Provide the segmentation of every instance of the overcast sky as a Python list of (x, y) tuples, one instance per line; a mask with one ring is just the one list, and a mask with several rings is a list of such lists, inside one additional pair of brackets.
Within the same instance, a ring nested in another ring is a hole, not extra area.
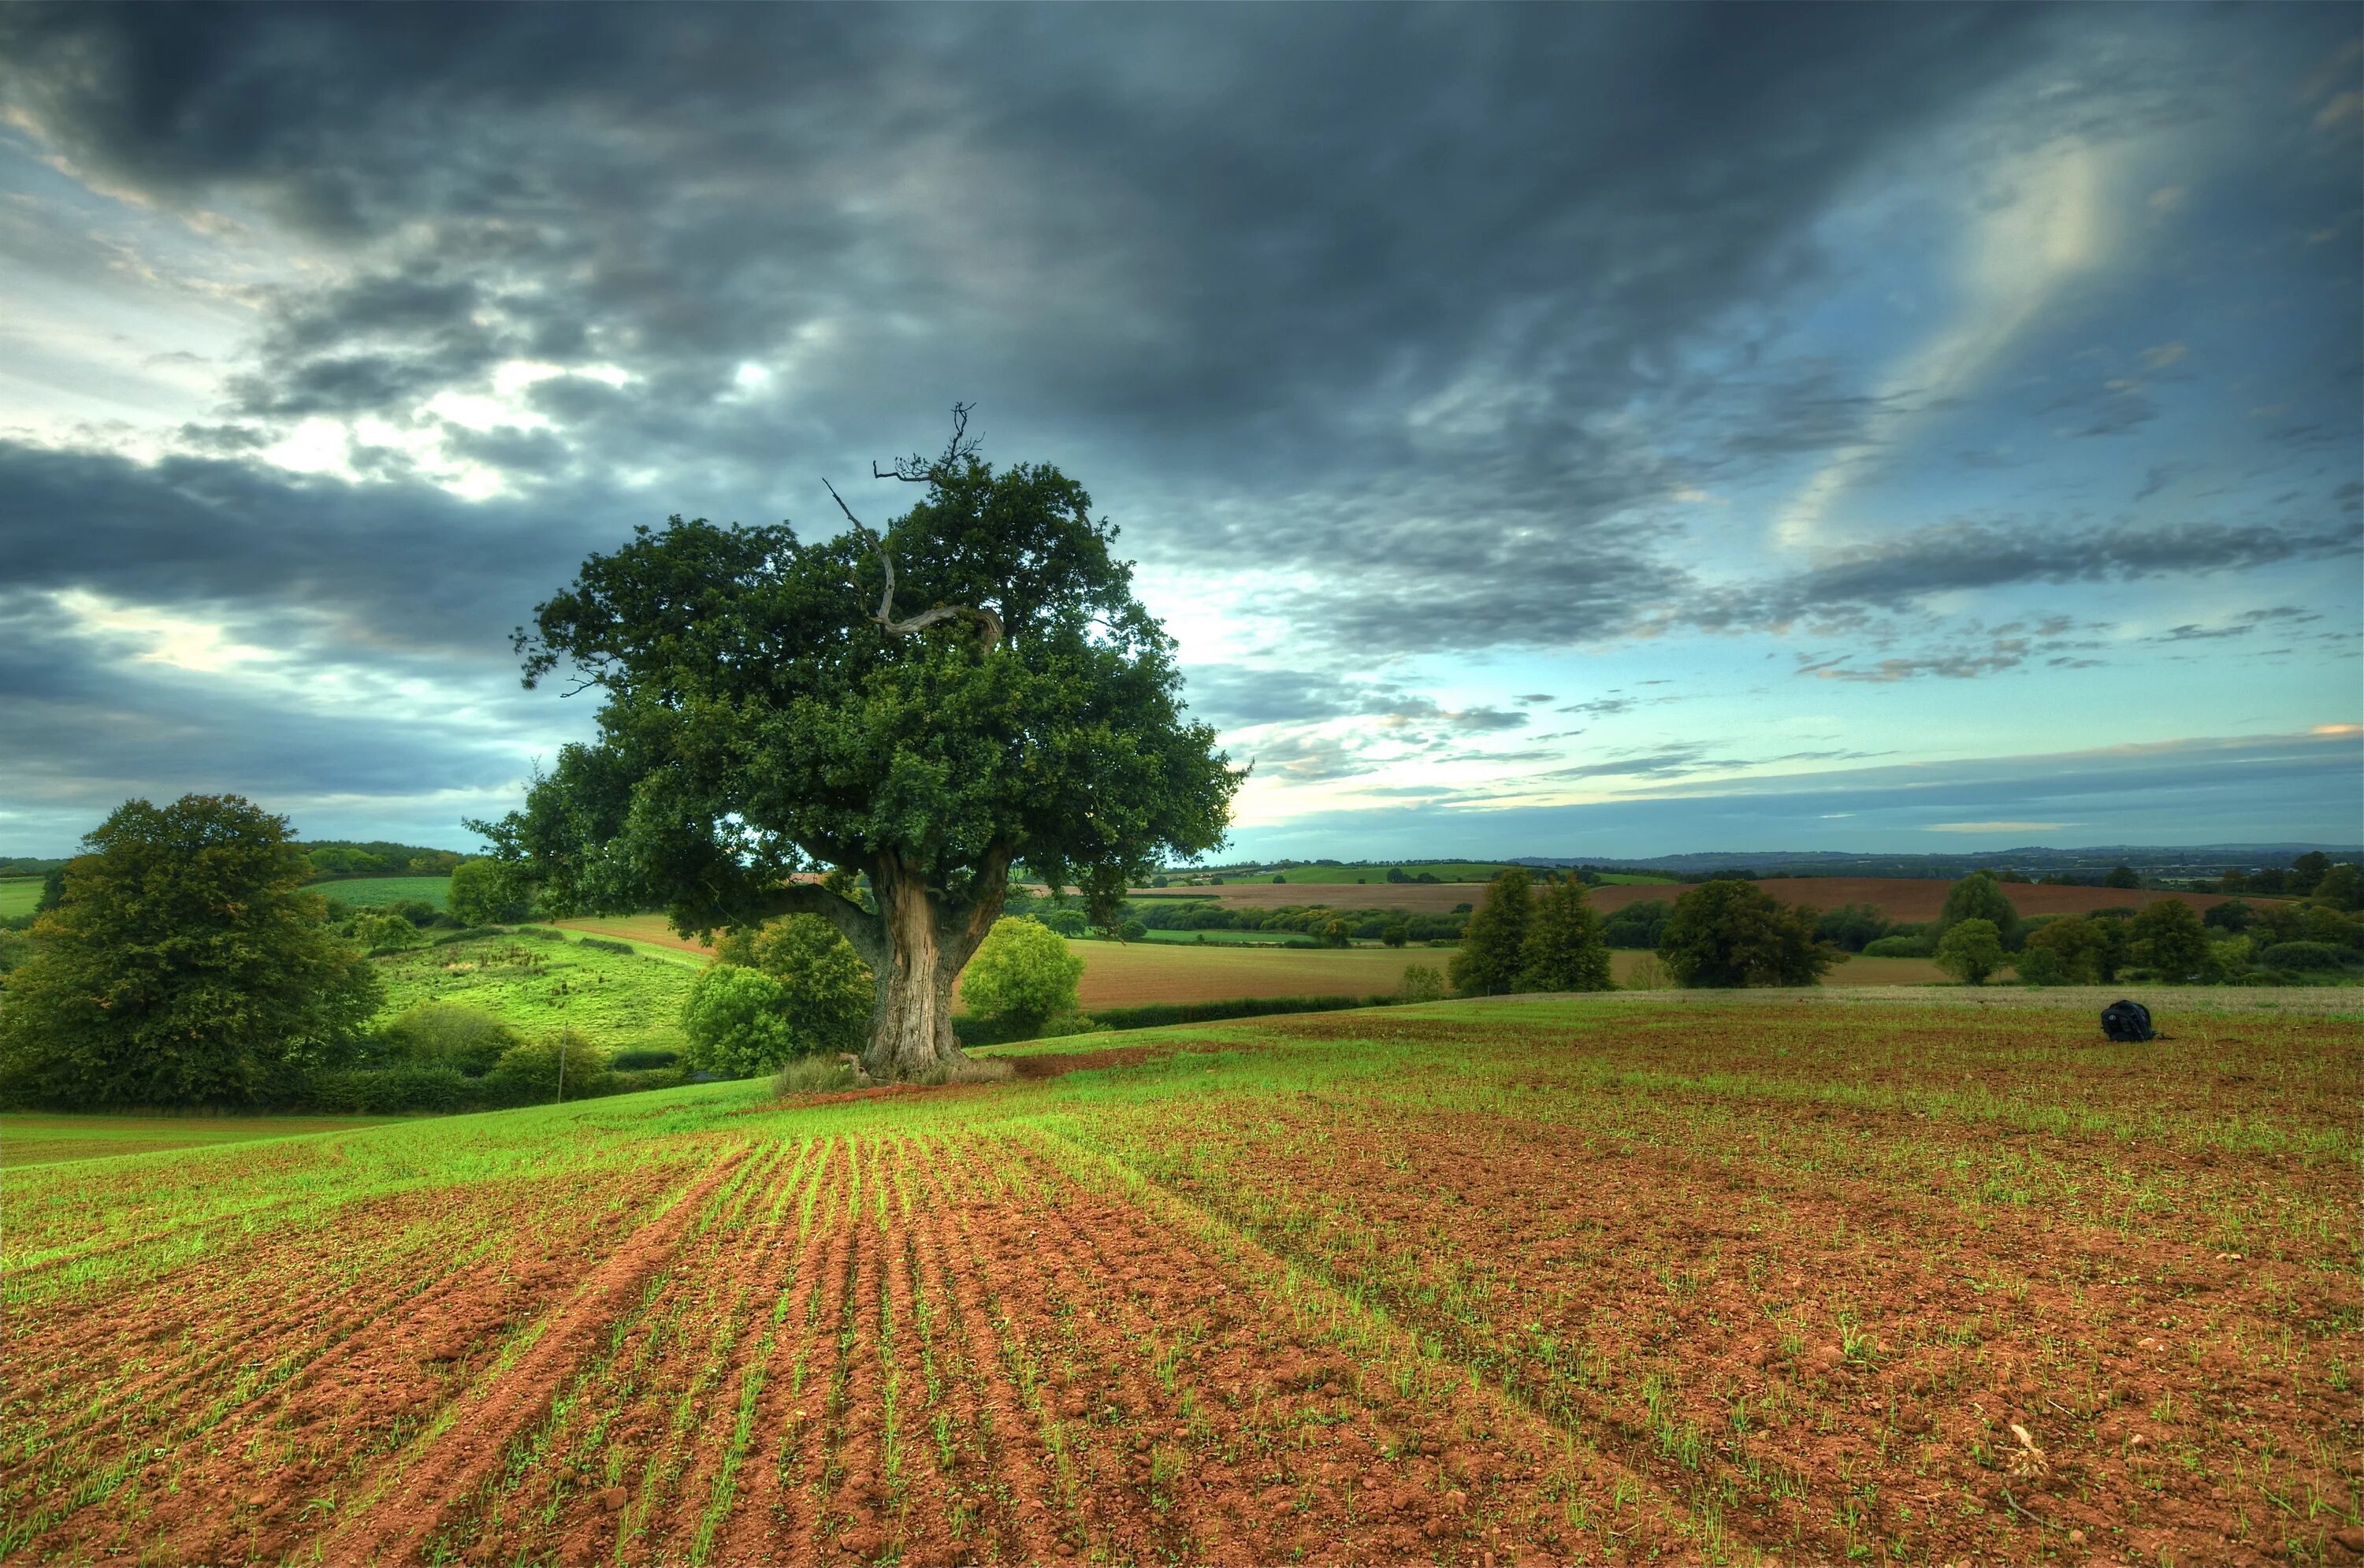
[(591, 552), (672, 513), (832, 530), (824, 475), (882, 519), (912, 495), (866, 479), (870, 460), (940, 446), (959, 399), (990, 461), (1050, 461), (1087, 484), (1180, 645), (1192, 705), (1254, 768), (1233, 842), (1243, 854), (1650, 854), (1678, 851), (2323, 840), (2363, 837), (2358, 540), (2364, 483), (2364, 62), (2356, 6), (1541, 6), (0, 8), (0, 853), (61, 853), (123, 798), (236, 790), (291, 816), (303, 832), (466, 846), (460, 818), (511, 807), (533, 760), (589, 731), (589, 698), (521, 690), (507, 635)]

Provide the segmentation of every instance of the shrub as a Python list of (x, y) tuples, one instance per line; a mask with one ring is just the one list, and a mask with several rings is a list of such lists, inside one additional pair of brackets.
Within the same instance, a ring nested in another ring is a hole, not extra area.
[(2172, 981), (2202, 980), (2213, 977), (2212, 945), (2197, 914), (2180, 899), (2164, 898), (2147, 906), (2135, 917), (2130, 927), (2135, 962), (2145, 964), (2162, 978)]
[(969, 962), (961, 981), (961, 997), (973, 1014), (1001, 1029), (1036, 1029), (1054, 1015), (1076, 1011), (1083, 962), (1054, 930), (1031, 919), (1006, 917), (998, 920)]
[(2265, 949), (2258, 957), (2261, 966), (2270, 969), (2303, 972), (2327, 971), (2344, 967), (2350, 960), (2347, 951), (2329, 944), (2307, 940), (2297, 940), (2274, 944)]
[(681, 1062), (682, 1053), (675, 1050), (657, 1048), (630, 1048), (616, 1051), (610, 1056), (608, 1065), (615, 1073), (634, 1072), (675, 1067)]
[(585, 948), (610, 952), (624, 956), (635, 956), (636, 950), (628, 942), (588, 936), (578, 938), (578, 945)]
[(1399, 995), (1407, 1003), (1422, 1003), (1442, 1000), (1447, 994), (1444, 974), (1436, 968), (1419, 964), (1411, 964), (1405, 967)]
[(753, 944), (756, 966), (780, 983), (780, 1006), (788, 1025), (790, 1055), (831, 1054), (860, 1051), (865, 1043), (875, 995), (874, 973), (833, 925), (820, 916), (797, 914), (769, 926)]
[(540, 1040), (521, 1042), (507, 1051), (480, 1083), (486, 1101), (498, 1106), (519, 1106), (599, 1096), (608, 1089), (606, 1052), (574, 1031), (560, 1030)]
[(384, 1068), (339, 1072), (318, 1075), (306, 1097), (318, 1109), (337, 1114), (380, 1115), (456, 1112), (475, 1107), (481, 1096), (478, 1083), (452, 1066), (425, 1062), (406, 1062)]
[(687, 1063), (690, 1068), (742, 1078), (771, 1069), (795, 1054), (791, 1029), (784, 1010), (785, 992), (781, 981), (760, 970), (719, 962), (701, 973), (684, 1006), (683, 1027), (688, 1039)]
[(358, 916), (353, 922), (353, 938), (365, 951), (374, 954), (406, 950), (421, 944), (421, 934), (417, 927), (401, 913), (389, 908), (365, 912)]
[(1712, 880), (1692, 887), (1677, 902), (1662, 940), (1659, 957), (1682, 986), (1717, 988), (1753, 985), (1812, 985), (1839, 956), (1835, 950), (1816, 940), (1814, 911), (1782, 904), (1749, 881)]
[(1888, 936), (1870, 941), (1860, 950), (1862, 956), (1877, 958), (1907, 958), (1930, 956), (1928, 949), (1920, 936)]
[(773, 1088), (775, 1095), (786, 1095), (798, 1094), (837, 1092), (856, 1087), (857, 1080), (855, 1069), (839, 1060), (808, 1056), (792, 1060), (783, 1064), (774, 1075)]
[(1409, 940), (1409, 926), (1407, 922), (1399, 920), (1388, 923), (1382, 928), (1380, 938), (1384, 945), (1391, 949), (1400, 949), (1406, 946)]
[(1955, 922), (1940, 940), (1935, 959), (1941, 969), (1967, 984), (1980, 985), (2000, 968), (2006, 954), (1995, 922), (1980, 917), (1968, 917)]
[(376, 1053), (389, 1062), (446, 1068), (473, 1078), (488, 1073), (506, 1052), (522, 1042), (522, 1037), (496, 1015), (457, 1003), (429, 1002), (409, 1009), (379, 1029)]

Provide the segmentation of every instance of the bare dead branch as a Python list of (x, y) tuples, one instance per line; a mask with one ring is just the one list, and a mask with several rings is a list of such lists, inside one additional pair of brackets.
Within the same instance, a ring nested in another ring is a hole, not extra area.
[(918, 455), (894, 461), (891, 467), (883, 469), (874, 459), (873, 478), (894, 479), (908, 483), (931, 483), (949, 475), (963, 460), (976, 452), (978, 442), (965, 436), (968, 417), (975, 407), (971, 403), (953, 405), (954, 428), (944, 452), (931, 462)]
[[(1003, 638), (1005, 628), (997, 613), (983, 606), (938, 606), (900, 622), (894, 617), (895, 570), (883, 539), (857, 519), (825, 477), (824, 484), (855, 529), (870, 542), (884, 569), (884, 582), (877, 609), (864, 615), (891, 636), (908, 636), (952, 619), (966, 618), (976, 622), (982, 635), (984, 651), (990, 652)], [(847, 585), (860, 591), (857, 585), (849, 582)]]

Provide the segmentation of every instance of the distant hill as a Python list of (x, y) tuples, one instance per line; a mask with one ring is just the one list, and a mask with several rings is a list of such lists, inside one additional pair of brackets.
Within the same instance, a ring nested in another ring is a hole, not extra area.
[(1922, 855), (1873, 854), (1841, 851), (1712, 851), (1633, 859), (1608, 857), (1517, 857), (1515, 862), (1535, 867), (1602, 866), (1681, 876), (1734, 869), (1760, 876), (1794, 876), (1955, 879), (1979, 869), (2016, 870), (2033, 876), (2058, 874), (2095, 881), (2120, 864), (2152, 876), (2172, 878), (2214, 876), (2232, 866), (2247, 871), (2288, 867), (2297, 856), (2318, 850), (2337, 860), (2364, 857), (2364, 849), (2312, 843), (2185, 845), (2181, 846), (2103, 845), (2064, 849), (2029, 845), (2001, 851)]

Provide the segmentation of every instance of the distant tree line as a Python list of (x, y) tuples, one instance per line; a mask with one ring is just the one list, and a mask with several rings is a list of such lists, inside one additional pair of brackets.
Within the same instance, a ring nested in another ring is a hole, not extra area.
[(450, 873), (467, 858), (453, 851), (382, 841), (329, 840), (309, 840), (299, 845), (315, 881), (337, 877), (431, 876)]

